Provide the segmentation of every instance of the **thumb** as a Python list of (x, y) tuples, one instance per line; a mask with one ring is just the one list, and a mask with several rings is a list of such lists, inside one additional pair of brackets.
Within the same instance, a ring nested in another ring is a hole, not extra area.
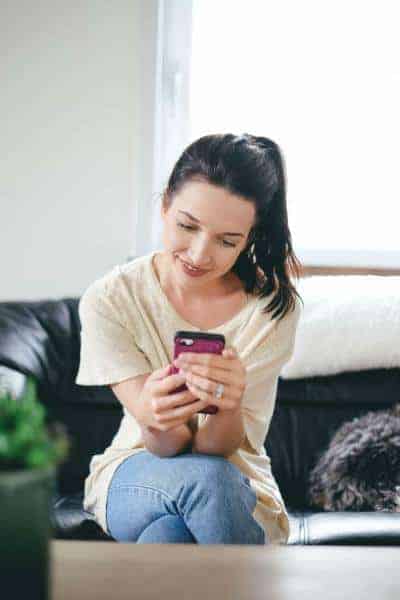
[(173, 369), (173, 365), (171, 364), (166, 365), (166, 366), (159, 369), (154, 373), (153, 380), (160, 380), (172, 374)]
[(236, 356), (236, 351), (231, 347), (224, 349), (223, 354), (224, 357), (231, 358), (235, 356)]

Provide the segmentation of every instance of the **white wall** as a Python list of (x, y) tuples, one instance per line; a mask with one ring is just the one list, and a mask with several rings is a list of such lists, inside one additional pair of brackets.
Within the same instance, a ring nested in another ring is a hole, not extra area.
[(0, 300), (31, 300), (79, 296), (92, 281), (136, 253), (135, 227), (137, 215), (135, 198), (151, 193), (155, 43), (157, 22), (157, 0), (78, 1), (80, 2), (4, 0), (0, 5), (0, 38), (1, 78), (0, 112), (2, 118), (0, 142), (0, 233), (1, 279)]

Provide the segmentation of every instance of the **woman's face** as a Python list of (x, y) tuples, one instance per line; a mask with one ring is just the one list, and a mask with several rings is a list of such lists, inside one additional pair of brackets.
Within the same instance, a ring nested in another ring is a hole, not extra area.
[[(177, 279), (182, 285), (199, 286), (216, 282), (230, 272), (239, 255), (246, 246), (249, 234), (255, 219), (255, 204), (234, 195), (222, 188), (205, 182), (191, 181), (183, 186), (180, 192), (174, 195), (169, 208), (162, 206), (161, 215), (164, 223), (163, 232), (163, 244)], [(198, 277), (192, 277), (185, 272), (181, 261), (193, 266), (208, 271)]]

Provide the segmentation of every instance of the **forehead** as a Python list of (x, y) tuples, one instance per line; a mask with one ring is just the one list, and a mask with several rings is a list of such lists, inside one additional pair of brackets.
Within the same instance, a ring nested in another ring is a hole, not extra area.
[(179, 193), (175, 195), (173, 204), (177, 210), (181, 209), (191, 213), (202, 222), (211, 224), (216, 221), (226, 223), (249, 225), (253, 223), (255, 215), (255, 203), (240, 196), (236, 195), (221, 187), (210, 184), (206, 182), (192, 181), (185, 184), (181, 189)]

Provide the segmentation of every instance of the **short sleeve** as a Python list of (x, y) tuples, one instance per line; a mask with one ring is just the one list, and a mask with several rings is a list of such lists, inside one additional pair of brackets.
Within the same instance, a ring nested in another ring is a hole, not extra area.
[(276, 321), (271, 328), (266, 325), (264, 334), (260, 336), (259, 344), (243, 362), (247, 371), (246, 387), (242, 401), (242, 414), (247, 438), (253, 448), (259, 453), (263, 452), (264, 445), (275, 406), (279, 375), (283, 367), (289, 360), (293, 354), (298, 323), (301, 313), (299, 302), (293, 311), (287, 313), (281, 321)]
[(138, 347), (135, 338), (135, 333), (128, 328), (123, 316), (123, 312), (117, 303), (114, 286), (107, 285), (105, 281), (100, 279), (91, 284), (80, 299), (78, 310), (81, 323), (81, 333), (80, 362), (78, 371), (75, 381), (78, 385), (103, 385), (117, 383), (129, 378), (142, 374), (152, 372), (151, 364), (146, 356)]

